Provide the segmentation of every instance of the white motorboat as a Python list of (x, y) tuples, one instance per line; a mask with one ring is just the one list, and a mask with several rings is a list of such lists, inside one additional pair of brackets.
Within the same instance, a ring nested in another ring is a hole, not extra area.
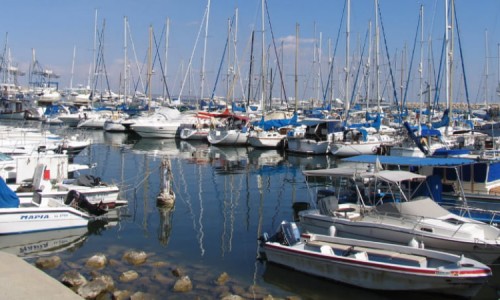
[(7, 186), (3, 180), (0, 180), (0, 191), (1, 195), (0, 208), (0, 235), (4, 235), (25, 233), (55, 230), (82, 227), (86, 227), (90, 218), (89, 214), (75, 207), (69, 206), (56, 200), (49, 198), (44, 198), (38, 193), (34, 193), (32, 202), (21, 205), (19, 205), (19, 200), (14, 192)]
[(344, 237), (353, 237), (364, 239), (403, 244), (407, 244), (414, 239), (430, 248), (466, 254), (485, 263), (491, 263), (500, 257), (500, 229), (491, 225), (454, 214), (438, 205), (429, 195), (416, 196), (420, 193), (433, 190), (425, 182), (426, 176), (404, 171), (374, 170), (360, 170), (350, 167), (307, 171), (303, 171), (307, 177), (316, 176), (333, 178), (337, 184), (343, 182), (344, 189), (338, 187), (334, 194), (319, 198), (317, 202), (318, 209), (307, 209), (298, 213), (302, 228), (311, 233), (328, 234), (331, 226), (335, 226), (338, 235)]
[(276, 234), (269, 238), (266, 233), (261, 239), (261, 248), (268, 262), (280, 264), (299, 271), (337, 281), (364, 288), (388, 291), (405, 291), (430, 292), (465, 297), (474, 297), (492, 275), (491, 268), (477, 261), (461, 256), (437, 251), (406, 246), (314, 234), (306, 234), (300, 235), (296, 224), (292, 222), (282, 222)]

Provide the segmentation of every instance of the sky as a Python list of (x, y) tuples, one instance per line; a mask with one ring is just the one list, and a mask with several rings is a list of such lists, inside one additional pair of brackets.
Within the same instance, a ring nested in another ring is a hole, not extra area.
[[(215, 86), (215, 96), (247, 96), (252, 32), (255, 31), (251, 93), (257, 98), (261, 71), (262, 41), (261, 0), (212, 0), (208, 12), (208, 27), (205, 33), (208, 0), (3, 0), (0, 37), (3, 56), (28, 74), (34, 54), (40, 65), (57, 73), (60, 89), (88, 84), (90, 69), (97, 55), (106, 67), (106, 75), (98, 75), (97, 88), (109, 85), (117, 93), (124, 75), (125, 48), (129, 69), (130, 88), (145, 92), (139, 78), (146, 82), (150, 27), (157, 45), (153, 42), (152, 56), (159, 52), (161, 58), (154, 61), (151, 88), (152, 93), (162, 93), (165, 85), (161, 81), (163, 68), (170, 95), (196, 95), (211, 96)], [(350, 77), (351, 89), (363, 93), (361, 76), (357, 71), (360, 65), (365, 65), (370, 52), (373, 67), (375, 54), (375, 23), (374, 0), (351, 0), (349, 42), (346, 38), (346, 26), (345, 0), (268, 0), (264, 31), (268, 85), (273, 70), (272, 97), (284, 97), (280, 85), (278, 66), (279, 61), (286, 97), (305, 99), (322, 97), (330, 70), (329, 59), (333, 54), (333, 92), (336, 98), (344, 98), (345, 90), (346, 48), (349, 43)], [(393, 85), (397, 86), (397, 94), (400, 99), (405, 93), (401, 86), (409, 86), (406, 96), (410, 102), (418, 99), (420, 89), (418, 67), (422, 51), (422, 76), (424, 81), (435, 82), (444, 35), (445, 0), (379, 0), (380, 12), (380, 32), (379, 61), (381, 72), (379, 80), (384, 99), (393, 97)], [(499, 81), (500, 0), (455, 0), (461, 47), (460, 52), (455, 30), (453, 59), (454, 65), (453, 93), (459, 102), (465, 99), (464, 73), (466, 80), (471, 103), (499, 102), (495, 92)], [(423, 43), (416, 37), (421, 5), (423, 9)], [(223, 58), (230, 20), (233, 20), (230, 47)], [(128, 22), (127, 47), (124, 46), (124, 17)], [(101, 41), (94, 48), (95, 26)], [(166, 24), (169, 19), (168, 49), (166, 49)], [(28, 85), (27, 75), (19, 78), (20, 84)], [(374, 72), (368, 78), (373, 90)], [(299, 45), (297, 52), (295, 46), (298, 35)], [(204, 68), (204, 84), (200, 84)], [(297, 74), (297, 89), (295, 89), (295, 74)]]

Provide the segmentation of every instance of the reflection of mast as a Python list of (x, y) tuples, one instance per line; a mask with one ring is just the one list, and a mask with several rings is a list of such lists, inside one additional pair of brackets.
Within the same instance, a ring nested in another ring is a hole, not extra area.
[(200, 203), (200, 213), (198, 221), (199, 223), (199, 231), (198, 235), (199, 243), (201, 254), (203, 257), (205, 250), (203, 246), (203, 240), (204, 236), (202, 219), (203, 215), (203, 203), (202, 198), (203, 200), (202, 193), (202, 188), (201, 177), (202, 179), (201, 168), (199, 164), (198, 167), (198, 178), (200, 179), (198, 183), (199, 183), (198, 191), (199, 191), (198, 195)]
[[(143, 220), (143, 226), (145, 233), (148, 233), (147, 225), (148, 213), (148, 203), (149, 195), (148, 190), (149, 192), (149, 188), (148, 180), (146, 180), (144, 184), (143, 197), (143, 211), (144, 215)], [(145, 154), (145, 173), (149, 175), (149, 163), (148, 156), (149, 155)]]

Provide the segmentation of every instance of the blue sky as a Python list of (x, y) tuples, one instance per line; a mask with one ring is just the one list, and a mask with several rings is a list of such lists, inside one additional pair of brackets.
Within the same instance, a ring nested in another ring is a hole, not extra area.
[[(33, 48), (36, 52), (36, 57), (43, 66), (60, 74), (60, 87), (68, 87), (70, 83), (74, 47), (76, 51), (73, 85), (86, 84), (93, 55), (94, 17), (97, 9), (99, 31), (104, 24), (104, 59), (111, 88), (117, 92), (123, 67), (124, 53), (124, 17), (128, 18), (131, 35), (128, 40), (129, 60), (134, 78), (139, 77), (135, 65), (143, 65), (147, 54), (150, 25), (159, 40), (168, 17), (170, 21), (170, 34), (167, 67), (167, 81), (171, 94), (179, 94), (193, 49), (191, 80), (184, 83), (183, 95), (200, 93), (199, 83), (204, 37), (202, 32), (196, 48), (194, 47), (207, 4), (207, 0), (123, 0), (119, 1), (103, 0), (3, 0), (0, 39), (3, 48), (6, 33), (12, 62), (27, 72), (31, 61)], [(316, 83), (319, 65), (313, 66), (314, 44), (319, 44), (320, 32), (322, 37), (322, 75), (325, 82), (328, 69), (328, 39), (334, 45), (337, 38), (344, 0), (267, 0), (278, 54), (282, 55), (285, 81), (288, 96), (294, 96), (293, 80), (295, 59), (295, 40), (296, 24), (300, 25), (299, 68), (299, 97), (307, 98), (317, 96)], [(487, 30), (489, 59), (488, 94), (491, 101), (499, 102), (494, 94), (498, 79), (498, 48), (500, 32), (500, 0), (455, 0), (470, 96), (472, 103), (483, 101), (485, 82), (485, 35)], [(249, 62), (251, 30), (256, 29), (254, 72), (260, 72), (261, 40), (261, 0), (211, 0), (205, 69), (206, 73), (205, 96), (211, 94), (227, 36), (228, 21), (238, 8), (238, 32), (236, 48), (240, 78), (235, 86), (235, 96), (246, 92)], [(432, 41), (435, 69), (438, 65), (443, 33), (444, 0), (379, 0), (387, 45), (398, 87), (401, 76), (406, 79), (418, 21), (420, 4), (424, 6), (424, 39)], [(352, 59), (360, 56), (370, 19), (374, 24), (374, 5), (372, 0), (351, 0), (351, 31), (350, 47)], [(342, 98), (346, 43), (344, 23), (340, 29), (339, 43), (336, 51), (334, 85), (338, 98)], [(225, 61), (216, 94), (223, 97), (227, 92), (226, 75), (228, 66)], [(382, 40), (380, 44), (384, 72), (382, 86), (386, 86), (388, 72), (385, 44)], [(158, 79), (160, 68), (156, 63), (152, 84), (154, 93), (162, 90)], [(462, 83), (454, 78), (457, 98), (464, 99)], [(458, 42), (455, 46), (456, 73), (461, 77)], [(276, 57), (272, 47), (269, 65), (276, 73)], [(402, 51), (406, 48), (407, 57), (406, 71), (402, 71)], [(266, 45), (271, 44), (271, 33), (266, 19)], [(413, 70), (416, 70), (421, 46), (417, 44)], [(417, 97), (417, 85), (413, 84), (408, 97)], [(430, 64), (426, 62), (423, 67), (425, 75)], [(163, 55), (166, 46), (162, 44), (159, 50)], [(410, 75), (413, 83), (419, 75)], [(27, 84), (27, 75), (19, 81)], [(278, 96), (280, 90), (274, 89), (273, 95)], [(133, 57), (132, 43), (138, 60)], [(351, 70), (357, 69), (353, 62)]]

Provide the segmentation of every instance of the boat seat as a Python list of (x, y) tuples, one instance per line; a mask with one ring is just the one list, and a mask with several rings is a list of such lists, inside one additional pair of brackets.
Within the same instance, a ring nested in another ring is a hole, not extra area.
[(334, 216), (335, 211), (338, 209), (338, 205), (339, 199), (335, 196), (328, 196), (322, 198), (318, 200), (318, 207), (321, 214), (330, 216)]
[(338, 250), (343, 252), (348, 250), (352, 247), (349, 245), (348, 245), (333, 243), (326, 242), (314, 240), (312, 241), (307, 241), (307, 244), (311, 246), (314, 246), (318, 247), (325, 246), (325, 245), (329, 247), (333, 250)]
[(380, 249), (374, 249), (356, 246), (353, 250), (360, 252), (366, 252), (370, 255), (375, 255), (384, 256), (388, 258), (393, 261), (405, 262), (405, 264), (413, 266), (426, 267), (427, 265), (427, 261), (426, 257), (417, 255), (401, 253), (393, 251)]
[(335, 256), (335, 254), (332, 248), (333, 247), (331, 247), (327, 245), (322, 245), (320, 248), (320, 252), (323, 254), (328, 255)]

